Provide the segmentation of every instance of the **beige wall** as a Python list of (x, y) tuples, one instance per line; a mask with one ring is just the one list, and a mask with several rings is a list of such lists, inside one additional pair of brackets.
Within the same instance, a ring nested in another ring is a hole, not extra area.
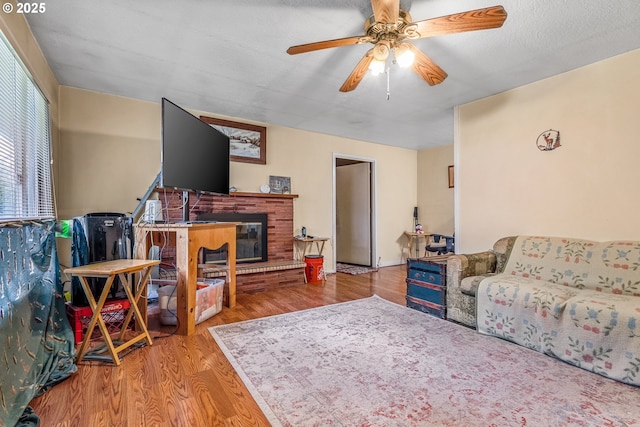
[[(640, 86), (637, 79), (640, 62), (640, 49), (620, 56), (459, 107), (456, 146), (456, 166), (458, 170), (456, 219), (458, 252), (471, 252), (490, 248), (495, 240), (506, 235), (527, 234), (566, 236), (603, 240), (616, 239), (640, 239), (640, 199), (636, 188), (639, 182), (640, 134)], [(536, 140), (539, 134), (549, 128), (561, 131), (561, 147), (546, 153), (537, 149)]]
[(444, 146), (421, 150), (418, 153), (417, 187), (418, 213), (419, 220), (426, 232), (450, 235), (454, 234), (454, 188), (449, 188), (448, 177), (448, 166), (454, 164), (453, 144)]
[[(60, 87), (60, 119), (61, 141), (59, 161), (61, 172), (59, 187), (59, 217), (66, 218), (100, 211), (131, 212), (137, 205), (136, 198), (143, 195), (160, 169), (161, 108), (159, 103), (146, 102), (67, 87)], [(304, 224), (311, 235), (331, 236), (333, 232), (333, 153), (370, 158), (376, 161), (378, 197), (377, 252), (383, 266), (401, 263), (403, 242), (402, 233), (412, 225), (411, 213), (416, 201), (416, 151), (336, 137), (267, 124), (267, 166), (232, 162), (230, 182), (241, 191), (258, 192), (261, 184), (268, 183), (269, 175), (291, 176), (292, 192), (299, 195), (294, 204), (294, 223), (296, 234)], [(327, 267), (333, 266), (333, 249), (330, 245), (325, 251)], [(206, 113), (195, 111), (196, 115)]]
[(59, 183), (58, 211), (60, 218), (70, 218), (92, 212), (132, 212), (137, 205), (137, 197), (142, 197), (160, 169), (161, 108), (159, 103), (152, 103), (61, 86), (60, 93), (60, 144), (58, 162), (61, 171)]

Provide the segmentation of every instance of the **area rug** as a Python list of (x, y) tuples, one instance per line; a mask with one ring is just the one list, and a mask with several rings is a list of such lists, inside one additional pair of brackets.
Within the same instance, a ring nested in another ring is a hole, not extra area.
[(347, 264), (341, 263), (337, 263), (336, 268), (336, 272), (345, 273), (349, 274), (354, 275), (364, 274), (378, 271), (377, 268)]
[(286, 314), (209, 328), (211, 333), (273, 426), (579, 426), (625, 426), (640, 425), (640, 389), (608, 379), (566, 364), (558, 360), (494, 337), (481, 335), (470, 329), (375, 297)]

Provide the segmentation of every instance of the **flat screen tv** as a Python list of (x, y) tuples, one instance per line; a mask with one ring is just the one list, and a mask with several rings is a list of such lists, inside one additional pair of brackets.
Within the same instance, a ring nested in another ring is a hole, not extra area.
[(229, 195), (230, 142), (228, 137), (211, 126), (165, 98), (162, 98), (162, 136), (161, 177), (160, 186), (164, 188), (171, 188), (180, 190)]

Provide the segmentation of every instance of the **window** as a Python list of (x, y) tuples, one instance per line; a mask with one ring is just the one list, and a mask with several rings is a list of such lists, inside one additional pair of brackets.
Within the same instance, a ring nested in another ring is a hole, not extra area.
[(47, 101), (35, 84), (10, 44), (0, 31), (0, 220), (54, 217), (53, 190), (51, 172), (51, 151), (49, 114)]

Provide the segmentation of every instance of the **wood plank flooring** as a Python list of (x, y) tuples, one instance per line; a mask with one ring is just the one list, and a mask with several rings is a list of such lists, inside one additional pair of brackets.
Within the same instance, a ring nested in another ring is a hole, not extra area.
[(222, 312), (197, 326), (196, 333), (189, 337), (168, 335), (173, 328), (159, 325), (159, 315), (150, 316), (149, 324), (154, 341), (152, 346), (138, 349), (125, 357), (120, 367), (101, 364), (80, 364), (77, 373), (30, 403), (41, 420), (41, 427), (65, 427), (88, 426), (94, 427), (187, 426), (265, 426), (269, 425), (259, 408), (207, 330), (211, 326), (290, 312), (377, 295), (405, 306), (406, 283), (406, 266), (383, 267), (377, 272), (355, 276), (339, 273), (328, 276), (325, 284), (311, 284), (247, 295), (238, 295), (237, 306), (232, 309), (224, 307)]

